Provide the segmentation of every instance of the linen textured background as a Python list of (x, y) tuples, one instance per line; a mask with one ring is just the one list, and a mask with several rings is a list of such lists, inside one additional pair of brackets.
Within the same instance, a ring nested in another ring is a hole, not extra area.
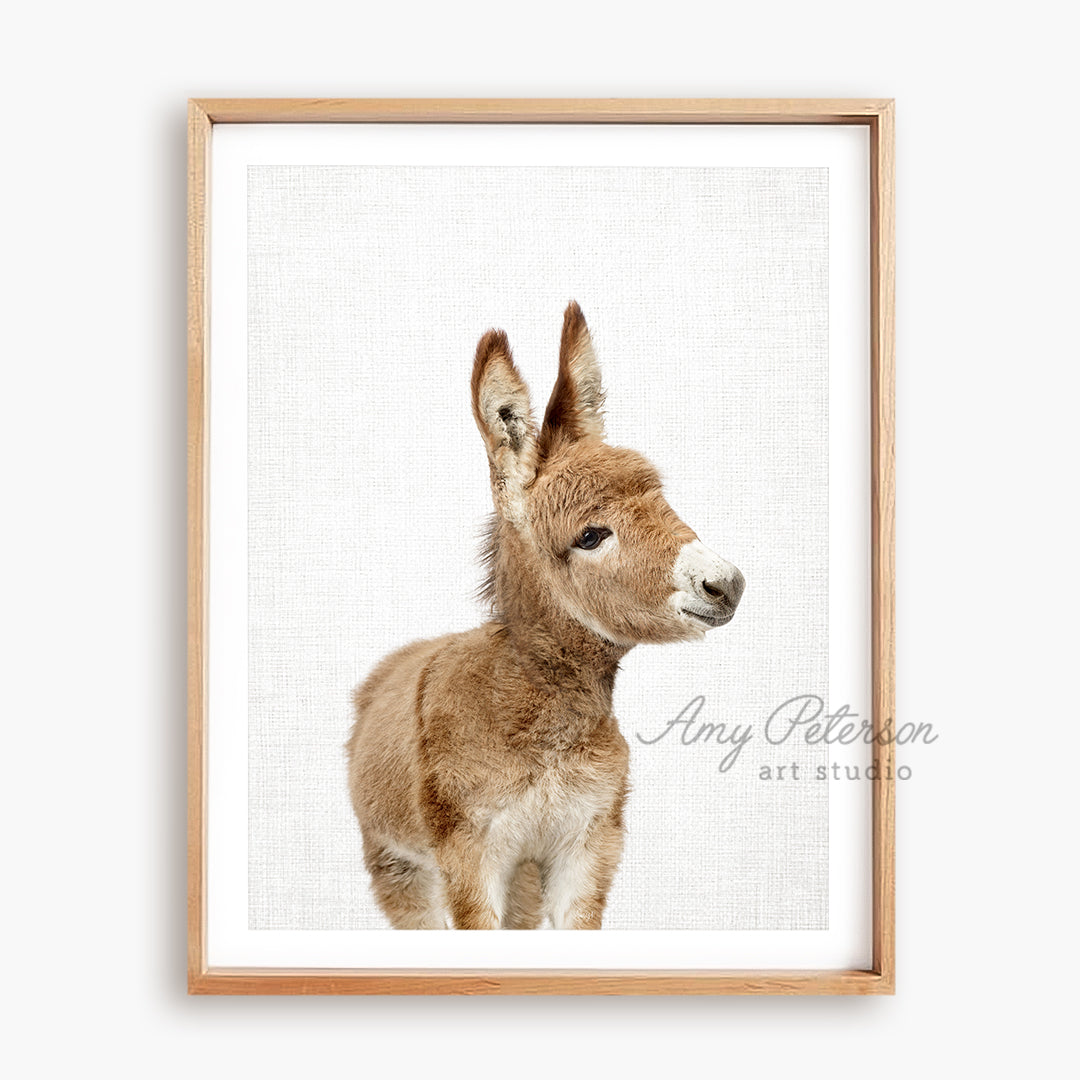
[[(370, 896), (359, 832), (347, 796), (343, 747), (351, 722), (351, 692), (383, 655), (409, 641), (475, 626), (486, 617), (476, 600), (478, 539), (491, 506), (487, 462), (470, 410), (469, 378), (476, 341), (490, 325), (505, 328), (540, 415), (554, 380), (562, 311), (574, 297), (589, 321), (607, 390), (607, 441), (638, 449), (660, 468), (670, 504), (709, 546), (742, 569), (748, 585), (736, 619), (698, 643), (638, 647), (627, 656), (616, 685), (615, 707), (632, 753), (626, 848), (604, 919), (608, 929), (820, 929), (828, 926), (828, 783), (812, 780), (814, 767), (828, 761), (824, 747), (768, 746), (760, 732), (769, 713), (796, 693), (828, 694), (828, 174), (826, 169), (301, 167), (259, 166), (248, 173), (249, 920), (251, 929), (362, 929), (388, 926)], [(730, 747), (658, 736), (698, 694), (705, 696), (698, 721), (754, 726), (756, 736), (726, 773), (717, 768)], [(801, 781), (761, 780), (761, 766), (798, 763)]]

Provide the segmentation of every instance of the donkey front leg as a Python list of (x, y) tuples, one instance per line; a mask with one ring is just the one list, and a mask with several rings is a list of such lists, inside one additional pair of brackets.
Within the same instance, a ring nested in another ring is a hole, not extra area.
[(595, 820), (586, 832), (558, 852), (547, 864), (544, 883), (545, 903), (555, 929), (600, 929), (607, 896), (621, 856), (623, 841), (621, 814), (612, 814)]
[(502, 859), (467, 829), (457, 829), (448, 835), (437, 851), (437, 860), (444, 879), (446, 896), (454, 927), (458, 929), (499, 929), (503, 923), (509, 888), (517, 863)]

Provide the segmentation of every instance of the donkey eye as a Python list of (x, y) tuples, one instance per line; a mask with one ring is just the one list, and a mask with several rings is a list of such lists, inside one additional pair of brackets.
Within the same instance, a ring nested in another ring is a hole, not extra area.
[(590, 527), (585, 529), (575, 542), (575, 546), (585, 550), (591, 550), (597, 547), (606, 537), (611, 535), (611, 530), (604, 527)]

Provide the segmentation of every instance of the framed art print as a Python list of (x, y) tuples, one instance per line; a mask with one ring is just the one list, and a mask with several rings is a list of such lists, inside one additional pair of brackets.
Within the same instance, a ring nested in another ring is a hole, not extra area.
[(189, 990), (194, 993), (893, 993), (893, 863), (896, 723), (893, 708), (893, 103), (878, 100), (192, 100), (189, 109)]

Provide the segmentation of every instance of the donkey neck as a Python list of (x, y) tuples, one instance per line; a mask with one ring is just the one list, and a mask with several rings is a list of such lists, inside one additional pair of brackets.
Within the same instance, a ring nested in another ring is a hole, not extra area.
[(529, 614), (503, 612), (500, 620), (506, 628), (513, 656), (530, 681), (567, 694), (572, 693), (583, 704), (591, 699), (592, 707), (605, 713), (610, 712), (613, 688), (620, 661), (630, 649), (610, 643), (571, 618), (558, 612), (537, 610)]
[(510, 654), (531, 683), (562, 695), (580, 712), (610, 715), (615, 677), (621, 660), (629, 651), (629, 646), (616, 645), (598, 635), (562, 611), (555, 600), (540, 587), (529, 587), (528, 574), (516, 576), (513, 588), (496, 588), (497, 621), (504, 626)]

